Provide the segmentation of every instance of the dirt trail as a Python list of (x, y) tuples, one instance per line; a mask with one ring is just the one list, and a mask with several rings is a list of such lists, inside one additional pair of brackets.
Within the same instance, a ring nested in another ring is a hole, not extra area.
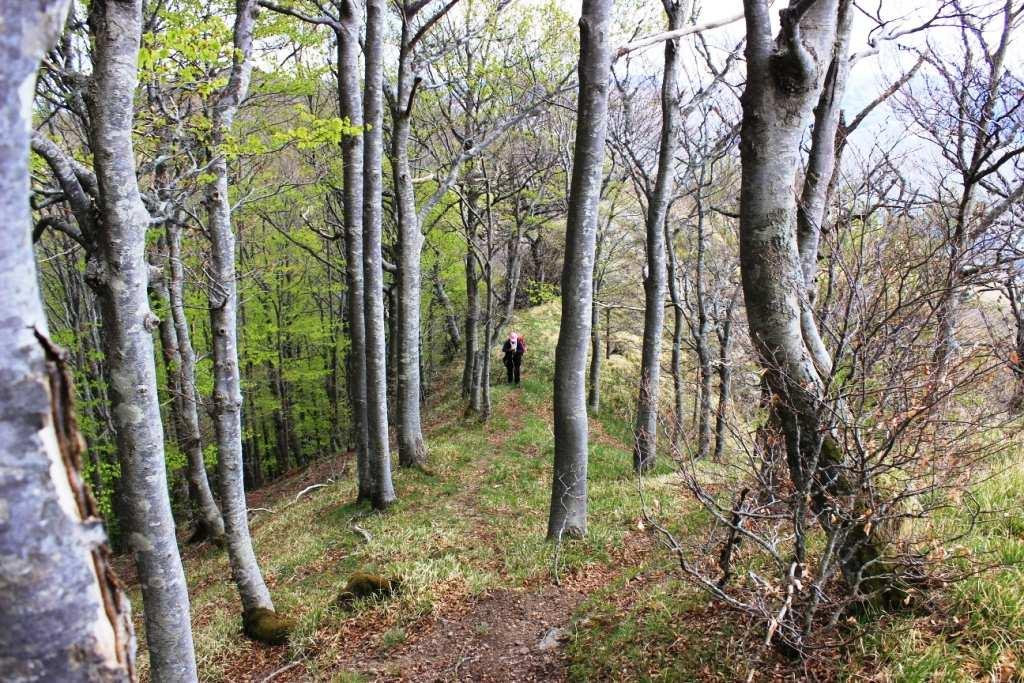
[[(566, 576), (558, 585), (547, 583), (520, 590), (493, 590), (474, 599), (456, 614), (433, 616), (420, 623), (408, 641), (363, 663), (358, 670), (376, 680), (421, 683), (437, 681), (528, 682), (536, 681), (553, 682), (567, 680), (567, 660), (564, 647), (570, 636), (570, 621), (575, 610), (588, 594), (611, 581), (623, 567), (588, 570), (587, 575)], [(457, 498), (467, 518), (480, 519), (477, 492), (494, 455), (479, 459), (465, 491)], [(508, 429), (502, 433), (492, 433), (487, 440), (496, 447), (521, 429), (524, 421), (523, 414), (506, 402), (496, 402), (495, 411), (508, 419)]]
[[(622, 548), (614, 550), (615, 560), (610, 566), (592, 564), (583, 571), (562, 576), (559, 586), (551, 582), (536, 583), (520, 589), (495, 589), (478, 596), (452, 602), (406, 626), (406, 641), (388, 646), (380, 639), (379, 626), (363, 623), (354, 640), (339, 648), (334, 675), (342, 671), (357, 673), (373, 681), (399, 681), (415, 683), (442, 681), (525, 682), (556, 682), (568, 679), (568, 663), (564, 645), (569, 639), (573, 613), (586, 596), (613, 581), (625, 568), (636, 564), (650, 548), (649, 539), (642, 534), (631, 534)], [(479, 490), (506, 442), (523, 428), (525, 417), (523, 410), (507, 401), (495, 401), (494, 412), (507, 420), (506, 428), (488, 433), (489, 448), (462, 473), (464, 485), (453, 501), (463, 519), (473, 520), (481, 539), (491, 535), (486, 516), (479, 508)], [(251, 669), (247, 679), (254, 682), (283, 682), (331, 680), (331, 674), (325, 671), (314, 677), (301, 663), (287, 664), (284, 651)], [(292, 495), (314, 477), (297, 476), (268, 498), (264, 504)], [(620, 443), (595, 424), (595, 439), (622, 447)], [(450, 420), (450, 415), (430, 425), (436, 427)]]
[(527, 592), (495, 590), (478, 599), (467, 612), (454, 619), (438, 618), (402, 648), (366, 663), (363, 671), (381, 681), (429, 682), (434, 681), (560, 681), (565, 679), (564, 641), (567, 635), (564, 629), (574, 609), (585, 596), (581, 593), (554, 586), (546, 586), (539, 590)]

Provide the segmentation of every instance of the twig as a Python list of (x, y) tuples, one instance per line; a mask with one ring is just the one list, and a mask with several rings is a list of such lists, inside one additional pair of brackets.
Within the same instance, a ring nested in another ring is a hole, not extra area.
[(267, 676), (261, 679), (261, 683), (269, 683), (273, 679), (279, 675), (301, 664), (300, 660), (288, 664), (272, 672)]
[(738, 533), (739, 526), (742, 522), (742, 509), (746, 498), (749, 493), (749, 488), (743, 488), (740, 494), (737, 502), (733, 509), (731, 524), (726, 542), (721, 551), (719, 566), (723, 573), (718, 583), (719, 588), (724, 588), (732, 575), (732, 554), (735, 547), (739, 545), (740, 539)]
[(302, 496), (311, 491), (320, 488), (325, 487), (334, 481), (330, 479), (327, 482), (313, 485), (307, 487), (298, 493), (295, 497), (291, 502), (290, 505), (297, 503)]
[(372, 536), (369, 531), (352, 522), (350, 526), (352, 530), (363, 538), (366, 543), (370, 543), (372, 540)]

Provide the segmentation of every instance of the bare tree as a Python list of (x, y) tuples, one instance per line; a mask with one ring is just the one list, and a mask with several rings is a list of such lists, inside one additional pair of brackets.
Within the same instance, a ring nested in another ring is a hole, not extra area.
[(134, 677), (134, 637), (128, 602), (112, 573), (103, 529), (80, 472), (84, 444), (77, 429), (72, 402), (73, 391), (62, 352), (49, 342), (32, 249), (32, 229), (29, 208), (29, 152), (34, 84), (40, 60), (58, 37), (68, 10), (68, 2), (36, 0), (22, 3), (5, 3), (0, 10), (0, 23), (4, 26), (0, 49), (0, 210), (6, 218), (0, 230), (4, 248), (0, 253), (0, 288), (5, 293), (0, 321), (5, 342), (0, 348), (0, 494), (5, 518), (0, 527), (0, 579), (6, 595), (0, 607), (0, 677), (9, 680), (128, 681)]
[[(1024, 195), (1024, 182), (1014, 172), (1015, 163), (1024, 153), (1021, 137), (1024, 121), (1019, 95), (1021, 81), (1006, 65), (1014, 30), (1024, 14), (1024, 4), (1007, 0), (1002, 2), (952, 3), (960, 17), (959, 37), (962, 49), (957, 56), (949, 57), (934, 47), (924, 57), (930, 72), (919, 87), (911, 83), (899, 96), (899, 109), (913, 120), (918, 135), (930, 142), (944, 163), (939, 166), (938, 195), (931, 199), (937, 211), (937, 228), (943, 232), (946, 267), (935, 312), (937, 342), (932, 359), (933, 397), (942, 393), (957, 346), (956, 335), (962, 296), (984, 270), (978, 268), (982, 252), (989, 246), (1000, 217)], [(986, 28), (997, 21), (1000, 29), (995, 34)]]
[[(644, 279), (645, 299), (644, 329), (640, 381), (634, 439), (633, 467), (636, 472), (646, 472), (654, 467), (657, 448), (658, 428), (658, 409), (660, 390), (661, 340), (664, 315), (664, 302), (666, 285), (665, 222), (672, 195), (674, 151), (678, 141), (678, 131), (681, 114), (679, 109), (678, 64), (679, 38), (665, 41), (664, 69), (661, 90), (661, 128), (657, 167), (653, 187), (649, 188), (646, 221), (646, 246), (647, 260)], [(686, 0), (664, 1), (669, 32), (679, 29), (689, 12), (690, 3)]]

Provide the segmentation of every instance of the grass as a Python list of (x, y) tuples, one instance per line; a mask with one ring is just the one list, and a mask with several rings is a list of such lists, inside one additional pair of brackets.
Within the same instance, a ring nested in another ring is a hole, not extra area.
[[(296, 618), (300, 624), (288, 647), (270, 648), (255, 645), (240, 635), (240, 609), (224, 551), (210, 548), (187, 561), (197, 655), (203, 681), (242, 680), (298, 659), (312, 680), (354, 681), (373, 680), (359, 667), (368, 652), (384, 658), (401, 649), (427, 621), (493, 589), (534, 590), (557, 576), (573, 581), (589, 594), (573, 615), (567, 652), (569, 674), (573, 680), (738, 680), (758, 665), (764, 626), (724, 610), (680, 577), (675, 560), (640, 529), (641, 507), (631, 466), (628, 370), (619, 377), (620, 364), (607, 364), (604, 382), (609, 399), (596, 419), (590, 454), (589, 536), (557, 550), (545, 538), (553, 450), (550, 401), (558, 301), (526, 311), (514, 324), (530, 344), (521, 387), (492, 386), (493, 416), (487, 423), (466, 416), (456, 386), (443, 388), (428, 407), (426, 435), (430, 451), (429, 472), (395, 469), (398, 502), (383, 516), (353, 503), (355, 491), (351, 473), (291, 503), (293, 493), (269, 504), (275, 512), (259, 514), (252, 527), (256, 550), (278, 609)], [(958, 628), (932, 623), (934, 614), (888, 617), (839, 659), (831, 673), (837, 679), (903, 681), (1011, 680), (1024, 651), (1024, 469), (1016, 466), (978, 487), (974, 494), (984, 506), (1005, 510), (977, 527), (963, 542), (972, 552), (1012, 564), (953, 586), (942, 595), (943, 620), (958, 619)], [(646, 500), (679, 535), (707, 535), (709, 519), (676, 484), (672, 466), (663, 459), (645, 483)], [(370, 571), (403, 579), (403, 591), (392, 600), (363, 600), (344, 611), (332, 603), (354, 571)], [(372, 535), (368, 543), (351, 530), (353, 519)], [(961, 522), (962, 507), (935, 524)]]

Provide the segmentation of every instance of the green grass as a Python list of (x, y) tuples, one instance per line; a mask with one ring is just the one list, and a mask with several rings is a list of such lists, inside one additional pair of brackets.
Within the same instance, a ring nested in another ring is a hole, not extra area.
[[(427, 414), (430, 471), (395, 469), (395, 486), (400, 500), (384, 515), (353, 504), (355, 489), (351, 477), (336, 481), (289, 505), (293, 494), (268, 504), (275, 512), (258, 516), (252, 529), (256, 550), (278, 609), (298, 619), (299, 626), (286, 650), (273, 655), (279, 663), (299, 659), (314, 680), (363, 681), (355, 657), (340, 661), (342, 651), (391, 653), (413, 638), (423, 618), (494, 588), (531, 590), (558, 577), (601, 576), (572, 618), (568, 669), (573, 680), (744, 680), (759, 652), (764, 627), (710, 604), (705, 594), (682, 579), (674, 559), (637, 529), (642, 512), (632, 467), (629, 373), (618, 375), (620, 364), (607, 364), (604, 385), (609, 396), (596, 420), (604, 436), (591, 443), (589, 536), (566, 543), (557, 551), (545, 538), (554, 444), (551, 423), (551, 382), (558, 313), (558, 301), (521, 313), (514, 326), (526, 335), (529, 346), (521, 387), (492, 386), (493, 416), (487, 423), (466, 416), (454, 381), (433, 402)], [(938, 628), (920, 614), (889, 617), (836, 663), (836, 676), (850, 680), (941, 681), (988, 679), (1024, 658), (1024, 469), (1016, 465), (976, 490), (981, 506), (1006, 510), (977, 527), (963, 542), (975, 554), (1014, 564), (958, 584), (939, 596), (947, 617), (964, 620), (962, 629)], [(233, 680), (241, 663), (266, 654), (240, 634), (240, 610), (224, 551), (211, 548), (187, 561), (197, 653), (202, 681)], [(706, 537), (710, 518), (677, 485), (672, 463), (663, 457), (643, 487), (647, 501), (676, 535)], [(361, 600), (344, 612), (332, 603), (355, 570), (402, 577), (404, 590), (391, 600)], [(961, 507), (932, 522), (938, 525), (963, 523)], [(350, 528), (353, 518), (372, 535), (368, 544)], [(714, 464), (704, 463), (708, 474), (721, 475)]]
[[(553, 451), (550, 400), (554, 337), (538, 331), (554, 309), (550, 304), (538, 310), (538, 330), (525, 329), (531, 345), (526, 377), (520, 387), (492, 386), (493, 417), (486, 423), (463, 415), (464, 405), (454, 385), (447, 388), (431, 409), (428, 421), (429, 471), (394, 469), (398, 502), (383, 515), (354, 504), (354, 483), (350, 477), (309, 493), (291, 505), (291, 494), (269, 504), (274, 513), (260, 513), (252, 523), (255, 548), (278, 610), (297, 618), (299, 626), (289, 644), (286, 659), (301, 658), (306, 669), (318, 679), (361, 680), (356, 673), (338, 671), (331, 639), (362, 622), (381, 629), (371, 640), (383, 652), (402, 646), (417, 620), (449, 603), (496, 588), (521, 589), (552, 579), (554, 548), (545, 539)], [(629, 448), (602, 443), (591, 446), (591, 498), (590, 533), (585, 540), (565, 544), (558, 555), (558, 571), (564, 575), (610, 565), (640, 514)], [(224, 551), (212, 548), (187, 562), (194, 618), (194, 637), (203, 681), (230, 680), (239, 661), (251, 656), (257, 646), (240, 635), (240, 609)], [(403, 579), (403, 591), (391, 601), (359, 600), (348, 613), (332, 605), (350, 574), (356, 571), (371, 571)], [(667, 508), (675, 498), (669, 486), (653, 482), (648, 492)], [(350, 529), (353, 517), (372, 535), (368, 544)], [(146, 669), (144, 652), (140, 669)]]

